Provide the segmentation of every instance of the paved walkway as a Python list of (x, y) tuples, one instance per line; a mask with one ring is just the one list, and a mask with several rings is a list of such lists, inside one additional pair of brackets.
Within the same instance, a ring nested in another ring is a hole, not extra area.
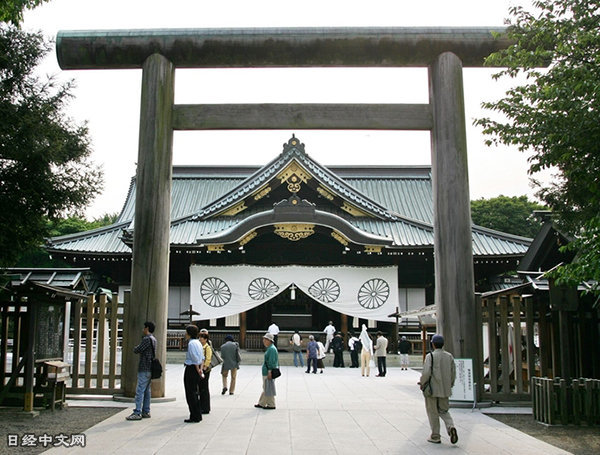
[(511, 428), (475, 410), (451, 409), (459, 435), (458, 445), (451, 445), (447, 436), (442, 435), (442, 444), (436, 445), (426, 442), (429, 432), (422, 396), (415, 385), (420, 375), (417, 371), (389, 368), (387, 378), (368, 377), (360, 377), (360, 370), (326, 368), (325, 374), (305, 374), (302, 368), (282, 367), (282, 378), (277, 379), (277, 409), (272, 411), (253, 408), (261, 392), (262, 377), (259, 366), (242, 366), (238, 374), (238, 383), (235, 395), (221, 395), (220, 366), (210, 378), (212, 412), (196, 425), (182, 422), (189, 415), (183, 392), (183, 366), (170, 363), (167, 367), (167, 396), (176, 396), (176, 401), (156, 404), (151, 407), (152, 419), (130, 422), (124, 419), (132, 411), (130, 407), (86, 431), (86, 447), (51, 449), (48, 454), (100, 453), (105, 454), (221, 454), (311, 454), (318, 453), (341, 454), (436, 454), (440, 453), (463, 454), (564, 454), (568, 453)]

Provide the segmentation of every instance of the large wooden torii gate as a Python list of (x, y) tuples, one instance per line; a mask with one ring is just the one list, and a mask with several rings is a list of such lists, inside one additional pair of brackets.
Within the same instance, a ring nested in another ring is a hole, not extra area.
[[(143, 69), (132, 274), (131, 305), (127, 310), (123, 352), (122, 383), (125, 395), (134, 396), (137, 376), (137, 357), (130, 353), (145, 320), (155, 320), (160, 342), (157, 357), (165, 362), (168, 295), (169, 243), (173, 130), (234, 129), (334, 129), (431, 130), (434, 209), (435, 298), (439, 330), (446, 338), (446, 346), (456, 357), (473, 358), (476, 375), (481, 372), (475, 300), (462, 67), (481, 67), (486, 56), (511, 44), (502, 35), (504, 29), (474, 28), (282, 28), (278, 29), (196, 29), (162, 30), (60, 31), (57, 37), (57, 55), (61, 69)], [(428, 104), (265, 104), (174, 105), (174, 73), (176, 68), (288, 67), (428, 67), (430, 99)], [(153, 396), (164, 396), (164, 377), (153, 385)]]

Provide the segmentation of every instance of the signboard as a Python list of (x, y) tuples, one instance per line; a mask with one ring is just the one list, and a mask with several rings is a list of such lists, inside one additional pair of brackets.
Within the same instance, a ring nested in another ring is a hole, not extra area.
[(475, 397), (474, 392), (473, 359), (455, 359), (456, 375), (455, 384), (452, 389), (452, 393), (450, 399), (454, 401), (474, 401)]
[(43, 302), (35, 304), (37, 328), (35, 335), (35, 360), (39, 361), (44, 359), (63, 358), (64, 329), (65, 317), (65, 304), (62, 302), (58, 304), (51, 304)]

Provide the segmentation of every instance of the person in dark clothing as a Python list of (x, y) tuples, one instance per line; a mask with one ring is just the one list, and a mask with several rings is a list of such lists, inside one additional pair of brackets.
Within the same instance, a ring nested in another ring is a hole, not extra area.
[(156, 350), (156, 339), (153, 334), (156, 325), (152, 322), (148, 321), (144, 323), (143, 336), (141, 343), (134, 348), (133, 352), (140, 355), (140, 359), (138, 369), (138, 375), (135, 400), (135, 408), (132, 414), (125, 419), (135, 421), (144, 418), (150, 418), (151, 384), (151, 366)]
[(333, 366), (337, 368), (338, 367), (344, 367), (343, 355), (344, 343), (343, 339), (340, 332), (337, 332), (334, 337), (332, 341), (332, 347), (334, 354), (334, 359)]
[(211, 409), (210, 400), (209, 381), (211, 369), (210, 365), (213, 353), (211, 345), (209, 342), (209, 336), (207, 332), (200, 331), (199, 338), (203, 348), (204, 362), (202, 366), (204, 377), (200, 379), (199, 389), (200, 407), (201, 405), (202, 414), (209, 414)]
[(184, 374), (184, 384), (186, 399), (190, 414), (190, 418), (183, 421), (187, 423), (193, 423), (202, 421), (202, 416), (199, 398), (199, 388), (200, 382), (203, 377), (202, 365), (204, 360), (203, 349), (198, 337), (198, 327), (194, 325), (188, 325), (186, 328), (186, 338), (188, 342), (186, 358), (184, 362), (185, 367)]
[(409, 366), (409, 354), (412, 347), (410, 341), (407, 340), (406, 336), (402, 336), (399, 345), (400, 360), (401, 366), (401, 370), (407, 370)]

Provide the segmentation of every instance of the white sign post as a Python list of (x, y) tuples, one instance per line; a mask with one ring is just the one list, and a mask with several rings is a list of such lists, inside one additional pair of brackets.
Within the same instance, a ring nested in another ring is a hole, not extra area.
[(452, 389), (452, 393), (450, 399), (454, 401), (468, 401), (473, 402), (475, 399), (474, 390), (473, 359), (455, 359), (456, 373), (455, 385)]

